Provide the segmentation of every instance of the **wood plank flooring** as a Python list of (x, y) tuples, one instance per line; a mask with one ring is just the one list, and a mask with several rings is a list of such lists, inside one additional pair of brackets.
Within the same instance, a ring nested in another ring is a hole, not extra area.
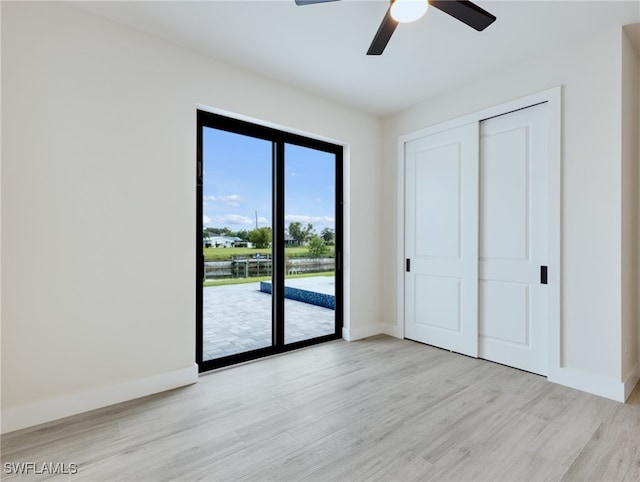
[(381, 336), (351, 343), (337, 341), (203, 375), (198, 384), (2, 436), (2, 468), (10, 462), (61, 462), (78, 464), (78, 474), (48, 478), (43, 475), (20, 476), (3, 474), (3, 480), (142, 481), (199, 480), (311, 481), (548, 480), (640, 481), (640, 407), (618, 403), (547, 382), (543, 377), (408, 341)]
[(635, 405), (640, 405), (640, 382), (638, 382), (635, 387), (628, 400), (627, 401), (628, 404)]

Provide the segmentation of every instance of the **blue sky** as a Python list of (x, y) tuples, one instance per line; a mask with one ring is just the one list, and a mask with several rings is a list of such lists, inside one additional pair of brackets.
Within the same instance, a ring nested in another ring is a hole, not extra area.
[[(203, 223), (205, 227), (228, 227), (233, 231), (254, 229), (257, 211), (259, 227), (270, 226), (272, 221), (271, 202), (271, 163), (272, 151), (271, 142), (210, 128), (203, 128)], [(325, 227), (335, 228), (335, 158), (333, 154), (288, 144), (285, 147), (285, 224), (292, 222), (311, 223), (318, 234)]]

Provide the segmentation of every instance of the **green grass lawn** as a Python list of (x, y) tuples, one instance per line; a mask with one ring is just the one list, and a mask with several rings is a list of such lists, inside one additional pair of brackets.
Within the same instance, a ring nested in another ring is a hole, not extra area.
[[(271, 276), (266, 276), (264, 277), (256, 277), (232, 279), (212, 280), (204, 282), (202, 287), (207, 287), (231, 285), (239, 284), (254, 283), (262, 281), (271, 281)], [(326, 272), (310, 273), (294, 275), (290, 275), (286, 277), (287, 279), (304, 278), (323, 276), (334, 276), (336, 272), (330, 271)]]
[[(271, 253), (271, 249), (239, 248), (211, 248), (203, 248), (203, 253), (206, 261), (230, 261), (233, 256), (242, 256), (253, 257), (257, 254), (266, 255)], [(303, 258), (308, 256), (308, 247), (285, 247), (285, 256), (289, 258)], [(333, 258), (335, 251), (335, 246), (328, 246), (328, 251), (326, 257)]]

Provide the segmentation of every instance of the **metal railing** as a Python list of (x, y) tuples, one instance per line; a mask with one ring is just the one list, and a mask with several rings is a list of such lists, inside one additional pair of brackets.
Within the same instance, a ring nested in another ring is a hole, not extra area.
[[(236, 278), (246, 278), (271, 276), (272, 272), (272, 261), (270, 257), (266, 255), (257, 258), (253, 257), (246, 257), (238, 256), (229, 261), (217, 261), (205, 262), (204, 271), (204, 280), (210, 280)], [(335, 269), (335, 262), (334, 258), (297, 258), (287, 260), (286, 265), (286, 271), (287, 275), (291, 275), (327, 271), (331, 271)]]

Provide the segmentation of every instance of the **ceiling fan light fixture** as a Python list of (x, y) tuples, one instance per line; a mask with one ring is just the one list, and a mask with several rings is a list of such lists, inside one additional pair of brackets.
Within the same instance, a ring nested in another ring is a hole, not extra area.
[(415, 21), (419, 19), (426, 14), (429, 5), (427, 0), (394, 0), (390, 8), (390, 13), (394, 20), (400, 23), (407, 23)]

